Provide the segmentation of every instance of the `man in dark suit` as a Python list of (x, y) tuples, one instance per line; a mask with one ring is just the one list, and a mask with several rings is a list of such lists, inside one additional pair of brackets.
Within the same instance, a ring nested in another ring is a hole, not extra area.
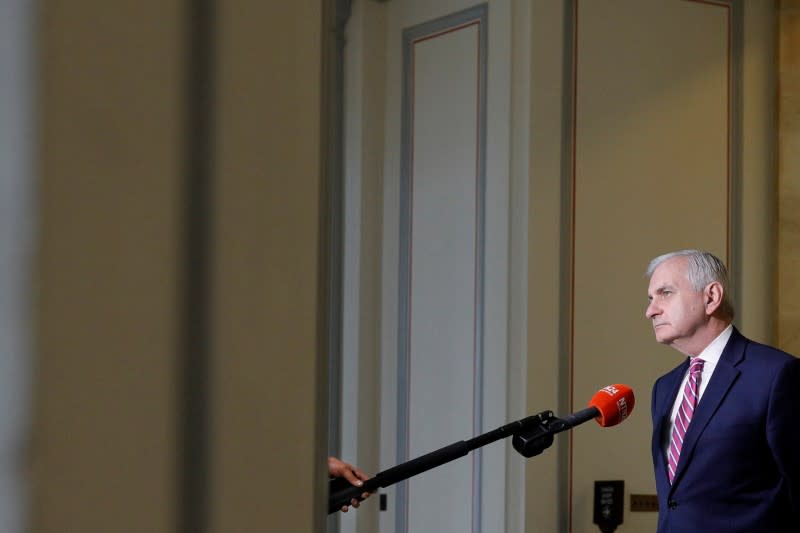
[(748, 340), (732, 325), (734, 309), (729, 296), (728, 276), (724, 264), (712, 254), (696, 250), (683, 250), (657, 257), (650, 263), (647, 273), (650, 279), (646, 315), (651, 321), (657, 341), (671, 346), (688, 357), (678, 366), (655, 382), (652, 395), (653, 438), (652, 450), (659, 505), (658, 533), (745, 533), (787, 533), (800, 531), (800, 360), (782, 351)]

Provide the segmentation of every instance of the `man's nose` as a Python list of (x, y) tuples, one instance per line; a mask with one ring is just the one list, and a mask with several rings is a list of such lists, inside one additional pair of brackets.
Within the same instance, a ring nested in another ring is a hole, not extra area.
[(654, 301), (651, 301), (648, 305), (645, 311), (645, 314), (647, 318), (652, 320), (652, 318), (660, 312), (660, 310), (656, 305)]

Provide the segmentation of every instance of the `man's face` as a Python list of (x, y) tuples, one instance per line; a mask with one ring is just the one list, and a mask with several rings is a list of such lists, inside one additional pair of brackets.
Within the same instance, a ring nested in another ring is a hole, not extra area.
[(692, 345), (692, 339), (707, 321), (704, 302), (704, 291), (696, 291), (691, 285), (686, 275), (687, 257), (674, 257), (659, 265), (652, 274), (648, 290), (649, 305), (646, 310), (646, 315), (652, 322), (656, 339), (660, 343), (670, 345), (683, 352)]

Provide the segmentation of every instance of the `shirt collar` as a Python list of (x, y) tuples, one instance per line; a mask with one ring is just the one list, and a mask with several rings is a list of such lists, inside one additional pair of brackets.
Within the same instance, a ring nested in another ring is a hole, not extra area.
[(711, 363), (714, 367), (719, 360), (723, 351), (729, 340), (733, 330), (733, 325), (729, 324), (698, 356), (704, 360), (706, 364)]

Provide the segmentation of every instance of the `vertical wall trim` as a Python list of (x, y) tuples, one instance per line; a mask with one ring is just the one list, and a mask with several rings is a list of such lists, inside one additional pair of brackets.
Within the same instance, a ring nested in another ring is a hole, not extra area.
[(743, 125), (744, 109), (743, 105), (744, 77), (744, 8), (742, 0), (732, 0), (729, 17), (729, 36), (731, 43), (729, 57), (729, 118), (730, 146), (729, 153), (730, 211), (729, 230), (730, 236), (728, 266), (731, 276), (734, 301), (740, 311), (734, 321), (741, 327), (743, 323), (743, 315), (746, 309), (741, 300), (743, 281), (743, 201), (742, 197), (743, 185)]
[(337, 0), (336, 5), (334, 34), (335, 44), (335, 58), (330, 68), (331, 80), (327, 80), (330, 104), (325, 112), (329, 115), (328, 128), (331, 130), (327, 140), (327, 151), (324, 158), (326, 163), (329, 182), (327, 197), (321, 200), (328, 206), (327, 222), (322, 229), (328, 236), (329, 242), (324, 254), (329, 264), (328, 279), (324, 280), (327, 285), (329, 293), (328, 341), (329, 401), (328, 447), (331, 454), (339, 455), (341, 446), (340, 425), (341, 419), (342, 323), (343, 249), (344, 184), (343, 179), (344, 97), (344, 63), (345, 27), (351, 13), (351, 0)]
[[(474, 431), (476, 435), (484, 432), (484, 367), (485, 283), (486, 183), (486, 145), (487, 113), (488, 29), (488, 4), (483, 4), (475, 8), (475, 16), (479, 19), (478, 52), (479, 56), (478, 133), (478, 184), (476, 236), (476, 282), (475, 305), (476, 311), (474, 344), (476, 348), (474, 395)], [(477, 449), (473, 457), (473, 466), (475, 474), (473, 485), (473, 533), (482, 532), (482, 519), (483, 499), (482, 495), (483, 473), (482, 450)]]
[(187, 20), (186, 62), (187, 70), (185, 93), (186, 100), (185, 165), (183, 227), (183, 318), (180, 357), (180, 404), (178, 466), (179, 492), (178, 531), (185, 533), (203, 533), (207, 531), (211, 512), (209, 495), (210, 391), (209, 369), (211, 337), (211, 269), (212, 245), (210, 235), (212, 220), (212, 179), (214, 152), (215, 49), (214, 0), (188, 0), (186, 4)]
[[(528, 348), (528, 315), (530, 234), (528, 224), (530, 208), (530, 180), (532, 104), (532, 39), (533, 9), (529, 0), (513, 0), (511, 7), (511, 112), (510, 119), (509, 248), (508, 321), (506, 333), (508, 337), (507, 371), (506, 380), (508, 384), (506, 397), (508, 418), (517, 419), (527, 415), (526, 402), (528, 361), (526, 356)], [(526, 489), (524, 469), (518, 467), (517, 452), (511, 447), (506, 447), (505, 460), (505, 533), (520, 532), (524, 530)]]
[(730, 273), (733, 298), (739, 312), (733, 321), (740, 326), (742, 322), (741, 312), (743, 308), (737, 297), (742, 293), (741, 289), (743, 280), (742, 271), (743, 259), (742, 255), (743, 217), (742, 194), (743, 183), (742, 168), (743, 135), (742, 131), (743, 117), (743, 94), (744, 12), (742, 0), (686, 0), (692, 2), (725, 8), (728, 22), (727, 107), (728, 148), (727, 159), (727, 222), (726, 226), (727, 236), (725, 262)]
[(4, 3), (0, 20), (0, 60), (4, 73), (0, 81), (0, 266), (0, 381), (0, 530), (10, 533), (27, 532), (28, 490), (27, 470), (22, 451), (30, 442), (32, 347), (33, 342), (31, 316), (34, 286), (32, 276), (37, 225), (37, 206), (35, 200), (35, 171), (36, 113), (33, 99), (37, 92), (35, 73), (37, 67), (35, 37), (36, 2), (13, 0)]
[[(327, 303), (328, 312), (326, 320), (327, 326), (328, 403), (328, 431), (327, 448), (330, 455), (341, 456), (342, 376), (342, 332), (344, 239), (343, 234), (344, 206), (344, 181), (343, 177), (344, 145), (344, 64), (345, 28), (351, 14), (352, 0), (335, 0), (333, 38), (335, 42), (331, 64), (327, 68), (323, 81), (327, 94), (322, 97), (328, 103), (327, 107), (323, 105), (322, 112), (329, 116), (325, 127), (329, 132), (324, 144), (326, 151), (321, 158), (327, 174), (327, 192), (321, 199), (322, 205), (327, 206), (327, 213), (322, 213), (324, 222), (321, 232), (327, 235), (327, 244), (322, 251), (322, 260), (328, 262), (327, 272), (321, 282), (328, 290)], [(328, 533), (338, 533), (340, 524), (339, 513), (328, 517)], [(328, 28), (324, 27), (323, 40), (327, 38)]]
[[(562, 268), (560, 272), (568, 272), (568, 276), (559, 277), (561, 309), (559, 323), (558, 406), (559, 412), (572, 412), (573, 384), (573, 370), (574, 306), (573, 300), (575, 271), (575, 177), (576, 165), (577, 78), (578, 60), (577, 52), (578, 26), (578, 0), (569, 0), (564, 3), (563, 87), (572, 91), (564, 94), (562, 102), (562, 165), (560, 263), (568, 268)], [(558, 462), (558, 494), (556, 500), (559, 532), (571, 531), (572, 457), (572, 432), (567, 439), (559, 439), (557, 444)]]
[[(408, 419), (410, 367), (409, 340), (410, 327), (411, 247), (411, 215), (413, 182), (411, 171), (413, 156), (413, 120), (414, 46), (419, 41), (475, 23), (479, 26), (479, 83), (477, 188), (476, 257), (475, 376), (473, 402), (473, 427), (477, 435), (483, 429), (483, 376), (484, 268), (485, 264), (484, 255), (486, 168), (486, 117), (488, 4), (484, 3), (467, 9), (404, 29), (402, 51), (403, 57), (401, 142), (399, 252), (398, 299), (399, 304), (398, 325), (398, 375), (397, 460), (398, 464), (409, 460), (409, 426)], [(473, 452), (473, 503), (472, 532), (477, 533), (481, 531), (482, 484), (481, 453), (479, 449)], [(396, 533), (408, 533), (408, 483), (404, 481), (399, 484), (396, 494)]]

